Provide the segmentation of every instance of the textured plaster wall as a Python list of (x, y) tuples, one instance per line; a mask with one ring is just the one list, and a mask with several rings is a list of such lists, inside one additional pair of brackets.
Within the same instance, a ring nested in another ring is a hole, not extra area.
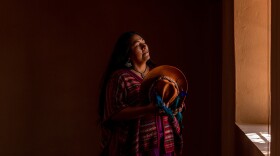
[(241, 123), (268, 123), (268, 118), (270, 85), (269, 84), (270, 75), (269, 56), (270, 58), (269, 49), (269, 12), (269, 0), (235, 0), (235, 6), (234, 16), (235, 22), (234, 26), (235, 30), (235, 48), (236, 70), (236, 122)]

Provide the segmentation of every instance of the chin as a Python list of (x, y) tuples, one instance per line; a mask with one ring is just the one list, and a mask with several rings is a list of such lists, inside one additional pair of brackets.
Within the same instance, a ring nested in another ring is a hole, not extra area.
[(146, 56), (144, 59), (147, 61), (150, 60), (150, 56)]

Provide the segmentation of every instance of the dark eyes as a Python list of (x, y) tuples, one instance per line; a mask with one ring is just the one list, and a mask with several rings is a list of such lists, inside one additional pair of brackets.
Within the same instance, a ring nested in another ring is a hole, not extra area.
[(135, 47), (140, 47), (138, 46), (142, 47), (146, 45), (147, 44), (144, 39), (143, 41), (142, 39), (142, 42), (138, 41), (134, 46)]
[(147, 43), (139, 43), (141, 44), (137, 44), (135, 47), (143, 48), (146, 44)]
[(144, 42), (146, 41), (138, 43), (138, 46), (141, 45), (143, 46), (147, 44), (147, 43)]

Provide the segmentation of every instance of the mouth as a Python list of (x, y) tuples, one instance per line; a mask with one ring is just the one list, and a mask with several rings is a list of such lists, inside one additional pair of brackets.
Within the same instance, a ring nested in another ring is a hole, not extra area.
[(149, 54), (149, 51), (145, 52), (142, 54), (145, 55)]
[(149, 52), (146, 52), (142, 54), (145, 56), (149, 55)]

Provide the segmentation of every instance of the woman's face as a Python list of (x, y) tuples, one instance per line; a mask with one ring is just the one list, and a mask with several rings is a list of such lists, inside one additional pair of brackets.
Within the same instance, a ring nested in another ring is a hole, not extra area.
[(145, 42), (145, 40), (140, 36), (136, 34), (132, 36), (131, 41), (131, 46), (130, 58), (133, 64), (142, 64), (147, 62), (150, 58), (148, 46)]

